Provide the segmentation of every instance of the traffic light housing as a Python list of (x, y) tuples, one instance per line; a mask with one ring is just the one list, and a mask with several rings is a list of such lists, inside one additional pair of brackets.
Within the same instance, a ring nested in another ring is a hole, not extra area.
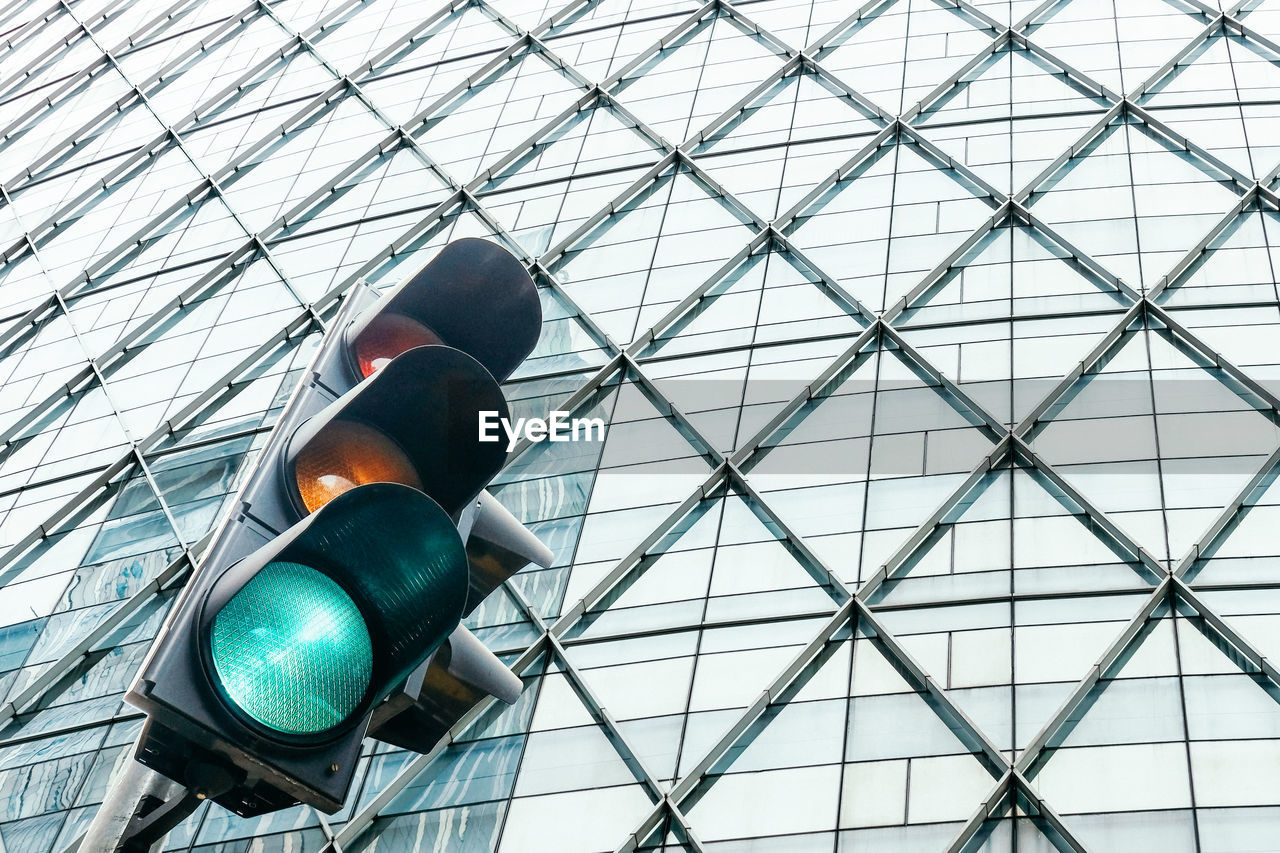
[(551, 553), (483, 489), (506, 461), (504, 444), (479, 439), (480, 413), (508, 414), (499, 384), (534, 347), (542, 322), (536, 287), (522, 265), (500, 246), (470, 238), (447, 245), (436, 258), (382, 298), (363, 288), (349, 297), (259, 458), (257, 466), (165, 625), (127, 698), (148, 715), (136, 759), (246, 817), (304, 802), (330, 812), (342, 807), (366, 733), (421, 752), (431, 749), (442, 734), (486, 694), (514, 703), (521, 682), (460, 623), (497, 586), (529, 562), (549, 565)]

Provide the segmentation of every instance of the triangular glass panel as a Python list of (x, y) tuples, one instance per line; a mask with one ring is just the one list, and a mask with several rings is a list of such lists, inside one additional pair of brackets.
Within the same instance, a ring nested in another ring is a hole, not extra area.
[(1062, 247), (1031, 226), (1007, 222), (983, 237), (932, 287), (920, 294), (895, 321), (905, 340), (996, 417), (1009, 425), (1020, 420), (1111, 330), (1132, 301), (1112, 283), (1102, 279)]
[[(0, 727), (0, 739), (39, 744), (39, 737), (66, 732), (68, 719), (78, 720), (87, 734), (104, 731), (92, 725), (108, 722), (121, 713), (123, 696), (168, 612), (171, 594), (148, 597), (135, 612), (119, 619), (126, 603), (116, 600), (59, 612), (46, 619), (42, 633), (25, 660), (23, 668), (17, 671), (7, 698), (18, 705), (19, 714)], [(83, 654), (73, 649), (85, 634), (100, 627), (113, 617), (120, 621)], [(40, 678), (52, 679), (47, 685), (37, 683)], [(6, 766), (16, 757), (9, 755)]]
[(1239, 187), (1225, 175), (1153, 131), (1136, 118), (1127, 115), (1113, 123), (1035, 189), (1027, 200), (1032, 212), (1131, 285), (1150, 287), (1208, 232), (1239, 197)]
[[(1156, 298), (1157, 302), (1173, 310), (1183, 307), (1225, 307), (1236, 303), (1251, 304), (1280, 301), (1274, 269), (1280, 258), (1280, 215), (1272, 208), (1252, 202), (1218, 235), (1206, 245), (1205, 249), (1183, 273), (1171, 281)], [(1202, 314), (1211, 315), (1215, 312), (1189, 311), (1176, 314), (1197, 325), (1207, 324), (1190, 319)], [(1229, 347), (1231, 342), (1210, 332), (1207, 341), (1213, 345), (1223, 344)], [(1247, 360), (1229, 356), (1235, 364)]]
[(318, 0), (318, 2), (295, 5), (287, 4), (277, 13), (285, 25), (297, 32), (305, 32), (321, 20), (333, 14), (346, 5), (340, 0)]
[(261, 359), (232, 380), (189, 418), (172, 423), (169, 432), (155, 443), (149, 452), (155, 454), (173, 451), (178, 448), (197, 445), (250, 431), (264, 434), (275, 424), (322, 338), (320, 330), (314, 329), (281, 342)]
[[(1255, 41), (1230, 32), (1220, 32), (1205, 41), (1186, 59), (1145, 93), (1139, 103), (1177, 132), (1185, 135), (1244, 174), (1262, 178), (1275, 166), (1280, 157), (1280, 146), (1272, 144), (1276, 123), (1273, 112), (1256, 106), (1235, 103), (1273, 100), (1280, 92), (1280, 57)], [(1217, 107), (1202, 106), (1213, 102), (1232, 105)]]
[[(59, 219), (41, 238), (41, 258), (55, 284), (62, 286), (79, 277), (94, 257), (113, 251), (132, 234), (150, 224), (158, 213), (198, 185), (200, 174), (181, 150), (171, 144), (117, 177), (113, 183), (104, 186), (101, 181), (83, 185), (77, 172), (28, 186), (12, 195), (15, 210), (32, 229), (57, 211)], [(73, 208), (67, 204), (81, 195), (87, 197)]]
[(141, 80), (165, 64), (193, 51), (215, 26), (225, 20), (225, 11), (200, 5), (180, 9), (167, 16), (163, 24), (152, 27), (130, 39), (128, 47), (115, 54), (116, 61), (128, 78)]
[[(107, 465), (103, 463), (65, 479), (29, 481), (30, 462), (14, 466), (15, 473), (5, 480), (5, 488), (0, 489), (0, 546), (7, 549), (29, 536), (33, 537), (22, 551), (9, 550), (0, 566), (0, 585), (17, 582), (65, 571), (81, 559), (93, 534), (89, 528), (101, 522), (106, 516), (106, 506), (135, 471), (131, 465), (91, 489), (74, 506), (65, 506), (66, 500), (89, 487), (92, 481), (100, 477)], [(27, 603), (19, 600), (4, 601), (6, 607), (4, 624), (13, 624), (35, 616)], [(50, 523), (54, 510), (59, 510), (59, 518)], [(117, 452), (114, 462), (119, 462), (124, 453)], [(162, 547), (167, 543), (162, 542), (154, 547)]]
[[(0, 575), (4, 591), (0, 608), (0, 625), (14, 626), (16, 646), (5, 653), (5, 670), (11, 670), (25, 663), (49, 662), (58, 656), (47, 653), (48, 640), (61, 632), (43, 636), (48, 616), (56, 614), (55, 629), (69, 618), (67, 613), (87, 606), (114, 604), (137, 593), (158, 576), (180, 553), (179, 543), (143, 475), (122, 476), (90, 496), (84, 504), (50, 530), (42, 540), (6, 564)], [(69, 495), (55, 495), (43, 508), (43, 516), (34, 523), (41, 523)], [(22, 492), (23, 501), (37, 502), (45, 491), (37, 487)], [(13, 519), (19, 535), (25, 534), (11, 510), (4, 523)], [(36, 657), (29, 660), (25, 650), (36, 645)], [(85, 482), (73, 481), (73, 487), (84, 488)], [(78, 636), (62, 637), (74, 643)]]
[(1012, 27), (1024, 19), (1026, 15), (1042, 4), (1039, 0), (969, 0), (970, 4), (1000, 24)]
[(648, 327), (711, 275), (754, 235), (745, 217), (683, 167), (665, 172), (582, 237), (552, 265), (552, 271), (566, 293), (594, 319), (599, 326), (619, 343), (630, 342), (638, 332)]
[(901, 297), (992, 213), (992, 201), (954, 169), (939, 167), (909, 138), (887, 142), (809, 205), (785, 230), (791, 242), (870, 310), (878, 313)]
[(486, 208), (531, 255), (539, 256), (566, 237), (587, 218), (603, 208), (665, 154), (639, 132), (610, 102), (604, 101), (580, 111), (523, 152), (519, 158), (486, 181), (476, 193)]
[(685, 804), (686, 819), (700, 839), (711, 842), (742, 838), (823, 833), (830, 842), (839, 831), (842, 844), (878, 850), (942, 849), (990, 792), (999, 771), (967, 741), (957, 721), (949, 719), (946, 709), (912, 685), (880, 644), (860, 631), (851, 640), (846, 629), (826, 646), (713, 766)]
[(0, 115), (0, 125), (6, 126), (32, 106), (51, 83), (66, 76), (68, 67), (89, 67), (102, 56), (102, 48), (97, 45), (88, 30), (80, 25), (75, 12), (58, 9), (43, 14), (28, 6), (21, 15), (22, 20), (6, 31), (7, 38), (4, 60), (8, 69), (13, 69), (0, 80), (0, 96), (5, 100)]
[(483, 171), (484, 165), (495, 162), (524, 142), (584, 93), (567, 74), (536, 52), (518, 54), (501, 68), (449, 100), (421, 123), (409, 127), (430, 157), (459, 182), (466, 183)]
[[(437, 11), (413, 7), (391, 0), (375, 0), (349, 9), (336, 20), (331, 21), (312, 40), (315, 51), (341, 74), (349, 75), (362, 65), (373, 60), (395, 45), (406, 52), (410, 49), (406, 42), (411, 33), (416, 33), (427, 13)], [(426, 34), (414, 35), (414, 42), (430, 39), (433, 33), (439, 32), (443, 22), (437, 22)], [(474, 49), (461, 48), (458, 56), (472, 53)], [(448, 21), (451, 16), (446, 14), (444, 21)]]
[[(988, 182), (1011, 193), (1022, 188), (1056, 156), (1076, 140), (1110, 108), (1110, 102), (1067, 77), (1062, 70), (1032, 50), (1009, 44), (997, 51), (961, 78), (960, 82), (939, 99), (929, 104), (913, 122), (945, 151), (962, 161)], [(1017, 118), (1010, 117), (1010, 101)]]
[[(1206, 587), (1206, 597), (1214, 587), (1239, 586), (1248, 590), (1242, 594), (1227, 593), (1219, 612), (1249, 612), (1256, 602), (1264, 611), (1272, 598), (1271, 585), (1280, 586), (1280, 548), (1276, 548), (1274, 532), (1280, 520), (1280, 470), (1274, 467), (1264, 472), (1259, 482), (1244, 499), (1230, 520), (1188, 567), (1184, 578), (1198, 587)], [(1261, 638), (1269, 640), (1271, 631), (1267, 630)]]
[(243, 361), (255, 349), (298, 317), (301, 307), (296, 296), (283, 283), (265, 259), (252, 259), (224, 273), (220, 286), (210, 288), (133, 344), (131, 349), (112, 362), (106, 376), (112, 393), (130, 401), (130, 406), (119, 413), (135, 436), (147, 436), (156, 426), (206, 390), (217, 378)]
[(246, 435), (226, 438), (193, 448), (175, 450), (151, 459), (149, 465), (160, 495), (165, 501), (175, 521), (179, 536), (186, 542), (197, 542), (220, 521), (223, 511), (266, 440), (265, 436)]
[(990, 813), (975, 830), (963, 847), (955, 848), (963, 853), (1010, 853), (1014, 851), (1034, 851), (1038, 853), (1074, 853), (1075, 847), (1064, 837), (1056, 826), (1041, 815), (1039, 807), (1019, 791), (1014, 808), (1006, 805), (999, 811)]
[(695, 0), (600, 0), (575, 7), (572, 13), (547, 30), (541, 37), (541, 41), (588, 79), (596, 83), (601, 83), (647, 49), (699, 7)]
[(849, 306), (827, 289), (818, 277), (795, 261), (785, 250), (770, 246), (751, 255), (705, 292), (695, 305), (664, 328), (641, 353), (646, 358), (658, 357), (663, 359), (747, 345), (771, 345), (797, 340), (855, 335), (865, 327), (865, 321)]
[(1120, 95), (1132, 91), (1204, 28), (1210, 18), (1196, 6), (1183, 0), (1126, 0), (1122, 4), (1110, 0), (1069, 0), (1051, 6), (1024, 30), (1028, 37)]
[(653, 807), (653, 800), (593, 712), (587, 706), (572, 677), (557, 666), (544, 677), (527, 742), (514, 781), (511, 803), (497, 850), (518, 853), (532, 849), (550, 837), (556, 837), (557, 848), (585, 852), (608, 849), (633, 829)]
[[(539, 292), (543, 321), (538, 342), (531, 353), (514, 373), (511, 382), (546, 374), (588, 370), (601, 367), (608, 361), (609, 356), (601, 341), (597, 340), (582, 322), (577, 313), (556, 291), (549, 287), (540, 287)], [(555, 397), (561, 397), (566, 386), (564, 382), (556, 382), (550, 394)], [(539, 411), (531, 413), (544, 418), (548, 411)], [(508, 402), (515, 406), (515, 398), (508, 393)], [(521, 393), (519, 397), (524, 398), (532, 395)]]
[[(78, 172), (77, 187), (101, 180), (136, 150), (151, 142), (164, 131), (154, 113), (141, 102), (133, 102), (71, 141), (75, 144), (63, 145), (65, 138), (55, 135), (53, 139), (61, 150), (60, 154), (44, 164), (40, 170), (19, 184), (35, 183), (69, 172)], [(46, 133), (42, 124), (39, 133)], [(77, 124), (72, 130), (77, 131), (81, 129)], [(101, 101), (93, 104), (100, 109)], [(57, 134), (51, 127), (48, 133)]]
[[(86, 369), (86, 353), (77, 340), (76, 333), (66, 314), (56, 308), (23, 329), (0, 349), (0, 384), (9, 389), (0, 403), (0, 430), (5, 430), (33, 408)], [(10, 486), (0, 479), (0, 492)]]
[(602, 430), (588, 427), (580, 440), (537, 443), (514, 460), (495, 479), (490, 492), (527, 525), (551, 548), (556, 557), (550, 570), (527, 569), (516, 578), (533, 605), (548, 618), (559, 614), (568, 581), (567, 601), (575, 602), (703, 481), (711, 468), (672, 421), (661, 415), (635, 383), (614, 376), (568, 415), (586, 427), (593, 419), (608, 425)]
[(1076, 683), (1145, 603), (1157, 578), (1133, 556), (1099, 530), (1083, 510), (1031, 468), (1003, 467), (986, 475), (868, 599), (886, 626), (1000, 750), (1019, 751), (1042, 728)]
[(764, 438), (743, 467), (747, 477), (763, 495), (771, 508), (806, 541), (837, 575), (852, 586), (865, 582), (913, 530), (956, 488), (993, 445), (993, 430), (898, 352), (871, 345), (850, 362), (770, 435)]
[[(214, 292), (220, 287), (221, 276), (208, 277), (223, 260), (222, 256), (208, 257), (185, 264), (167, 265), (163, 268), (135, 275), (125, 256), (125, 266), (117, 273), (94, 279), (92, 287), (66, 296), (67, 311), (89, 353), (98, 358), (118, 341), (135, 333), (138, 327), (155, 319), (156, 315), (178, 307), (181, 295), (203, 278)], [(245, 239), (242, 231), (228, 218), (211, 223), (217, 228), (226, 227), (228, 248), (243, 247)], [(165, 263), (163, 258), (144, 258), (145, 267)], [(197, 249), (183, 241), (174, 250)]]
[(294, 291), (307, 303), (322, 303), (336, 290), (345, 289), (372, 258), (386, 252), (387, 245), (423, 220), (448, 194), (437, 175), (423, 165), (416, 154), (401, 148), (396, 157), (382, 156), (360, 172), (343, 181), (314, 208), (279, 231), (268, 242), (269, 250)]
[(394, 122), (403, 124), (427, 109), (491, 60), (516, 38), (479, 5), (469, 3), (458, 8), (378, 64), (361, 83), (361, 87)]
[(77, 10), (77, 14), (84, 16), (80, 19), (89, 27), (93, 29), (94, 35), (100, 43), (114, 50), (118, 50), (121, 42), (127, 43), (131, 34), (152, 30), (157, 26), (155, 9), (146, 4), (131, 4), (123, 7), (100, 7), (93, 10), (87, 9)]
[(542, 22), (559, 9), (563, 5), (553, 0), (487, 0), (487, 5), (491, 6), (519, 28), (526, 30), (534, 30)]
[(816, 72), (804, 68), (777, 81), (732, 120), (700, 143), (693, 152), (700, 164), (736, 198), (769, 221), (801, 199), (810, 189), (837, 169), (883, 125), (872, 113)]
[(733, 452), (751, 438), (810, 382), (853, 343), (854, 334), (848, 336), (791, 343), (754, 345), (732, 351), (644, 362), (646, 373), (663, 394), (674, 403), (706, 440), (723, 453)]
[(321, 230), (332, 232), (336, 227), (362, 220), (377, 220), (368, 224), (395, 235), (399, 220), (392, 218), (395, 214), (413, 214), (413, 222), (419, 219), (450, 194), (451, 189), (438, 173), (424, 162), (420, 155), (406, 146), (395, 146), (378, 156), (363, 163), (359, 169), (339, 182), (321, 199), (294, 220), (286, 223), (280, 231), (266, 236), (272, 239), (286, 239)]
[[(7, 317), (19, 316), (50, 296), (53, 286), (37, 258), (28, 248), (19, 255), (0, 265), (0, 311)], [(10, 206), (5, 206), (2, 210), (10, 210)]]
[(388, 134), (388, 127), (355, 97), (344, 97), (298, 128), (292, 129), (256, 153), (231, 176), (226, 179), (221, 194), (249, 230), (255, 233), (263, 230), (349, 166), (356, 152), (367, 150)]
[[(170, 51), (161, 47), (166, 62), (180, 61), (163, 80), (156, 81), (148, 90), (148, 99), (161, 120), (171, 126), (222, 91), (231, 81), (230, 74), (242, 74), (261, 63), (274, 52), (278, 55), (288, 36), (284, 29), (266, 12), (249, 15), (241, 24), (211, 40), (209, 22), (195, 22), (184, 13), (174, 15), (178, 30), (195, 24), (196, 44), (190, 42), (191, 36), (174, 38), (180, 43), (186, 42), (187, 51)], [(140, 57), (133, 57), (126, 53), (119, 57), (121, 67), (130, 79), (142, 81), (163, 66), (151, 66), (137, 74), (129, 74), (132, 64), (144, 64), (149, 51)], [(292, 59), (287, 50), (286, 55), (268, 67), (277, 73)], [(260, 73), (245, 88), (257, 88), (264, 78)], [(306, 67), (315, 68), (319, 65), (308, 55), (304, 60)], [(318, 81), (314, 75), (305, 75), (309, 85)], [(201, 11), (209, 12), (196, 7), (194, 17), (202, 17)], [(301, 63), (293, 70), (301, 71)]]
[(1032, 446), (1088, 499), (1159, 560), (1172, 561), (1180, 558), (1280, 443), (1280, 431), (1272, 419), (1257, 407), (1250, 394), (1221, 369), (1213, 366), (1164, 329), (1131, 328), (1112, 349), (1102, 365), (1076, 382), (1037, 422)]
[[(73, 475), (95, 475), (129, 451), (130, 438), (112, 405), (112, 399), (95, 377), (80, 381), (75, 389), (57, 389), (24, 415), (31, 420), (10, 438), (5, 454), (0, 459), (0, 493), (14, 497), (21, 488), (37, 484), (48, 488), (51, 494), (61, 494), (66, 487), (58, 482), (58, 478)], [(28, 531), (23, 531), (11, 539), (0, 537), (0, 547), (11, 544)], [(17, 505), (26, 505), (29, 499), (24, 497)]]
[(743, 9), (755, 23), (764, 28), (785, 44), (796, 50), (804, 49), (812, 45), (848, 16), (850, 10), (840, 3), (817, 0), (807, 0), (798, 4), (790, 0), (759, 0), (751, 3)]
[[(765, 510), (735, 491), (722, 497), (704, 499), (654, 547), (601, 601), (590, 608), (566, 636), (594, 640), (611, 635), (690, 628), (757, 619), (795, 618), (834, 611), (833, 592), (818, 567), (806, 566), (803, 556), (784, 539)], [(601, 697), (607, 707), (629, 713), (630, 705)]]
[[(1273, 788), (1258, 771), (1280, 752), (1280, 689), (1241, 656), (1240, 652), (1181, 601), (1176, 616), (1150, 619), (1128, 652), (1100, 680), (1073, 715), (1070, 725), (1052, 739), (1032, 781), (1091, 851), (1123, 851), (1158, 841), (1162, 851), (1236, 850), (1241, 838), (1277, 825)], [(1142, 822), (1116, 813), (1142, 810)]]
[[(262, 13), (212, 50), (199, 52), (168, 76), (148, 97), (160, 118), (173, 126), (189, 116), (194, 117), (190, 126), (180, 127), (184, 143), (210, 172), (227, 162), (239, 151), (272, 133), (292, 113), (334, 83), (333, 74), (308, 50), (280, 50), (290, 35)], [(228, 97), (219, 97), (231, 80), (258, 66), (260, 70)], [(293, 104), (293, 110), (267, 109), (272, 104)]]
[[(485, 852), (494, 850), (527, 743), (532, 717), (545, 692), (544, 659), (539, 659), (523, 673), (524, 691), (513, 706), (496, 703), (444, 749), (440, 756), (400, 789), (354, 849), (365, 851), (392, 851), (427, 842), (442, 849)], [(407, 769), (418, 756), (400, 749), (380, 749), (370, 762), (357, 796), (352, 791), (353, 813), (364, 809)]]
[(769, 42), (759, 35), (746, 29), (727, 12), (716, 12), (659, 51), (621, 80), (613, 92), (655, 131), (674, 144), (680, 143), (731, 106), (782, 65), (783, 59)]
[[(4, 178), (7, 188), (15, 188), (23, 182), (31, 164), (57, 146), (63, 146), (70, 141), (68, 137), (75, 133), (95, 111), (100, 111), (104, 105), (125, 100), (130, 91), (130, 86), (117, 71), (109, 69), (79, 83), (69, 92), (58, 97), (17, 128), (11, 130), (0, 146), (6, 161)], [(70, 146), (69, 150), (73, 155), (77, 146)], [(153, 129), (152, 138), (159, 130)], [(46, 166), (42, 171), (50, 171)]]
[(707, 754), (741, 714), (784, 669), (828, 617), (786, 618), (756, 624), (707, 626), (652, 635), (642, 632), (620, 638), (570, 643), (568, 653), (585, 682), (619, 722), (619, 729), (658, 781), (664, 783), (684, 776)]
[(599, 406), (607, 407), (604, 417), (608, 429), (602, 442), (593, 434), (593, 440), (575, 442), (597, 455), (598, 463), (585, 511), (586, 515), (574, 554), (574, 565), (565, 599), (575, 601), (588, 591), (608, 570), (635, 547), (705, 480), (711, 469), (705, 448), (695, 446), (696, 436), (686, 435), (682, 427), (659, 410), (642, 385), (629, 379), (605, 389)]
[[(246, 242), (249, 237), (220, 197), (210, 195), (192, 203), (157, 225), (113, 257), (110, 263), (76, 288), (67, 298), (71, 314), (93, 352), (102, 351), (126, 332), (130, 319), (141, 321), (150, 313), (145, 307), (157, 307), (202, 276), (221, 258)], [(97, 290), (110, 291), (95, 296)]]
[(410, 228), (415, 237), (362, 276), (370, 286), (380, 290), (392, 288), (432, 260), (444, 246), (455, 240), (471, 237), (478, 237), (501, 244), (518, 257), (520, 252), (508, 243), (477, 213), (475, 207), (468, 203), (451, 208), (448, 212), (438, 215), (433, 212), (420, 218), (429, 221), (429, 225)]
[(893, 115), (901, 115), (990, 43), (995, 34), (985, 23), (958, 7), (929, 0), (894, 0), (878, 6), (874, 12), (852, 23), (849, 28), (824, 45), (816, 57), (822, 65), (856, 90), (872, 99)]
[[(122, 711), (124, 691), (128, 688), (150, 645), (148, 640), (121, 645), (115, 645), (126, 638), (118, 631), (109, 637), (114, 643), (85, 653), (71, 668), (53, 674), (58, 676), (21, 713), (0, 727), (0, 738), (7, 742), (25, 742), (22, 747), (5, 749), (5, 767), (12, 768), (32, 763), (34, 758), (74, 754), (105, 734), (105, 724)], [(51, 661), (40, 664), (30, 663), (20, 674), (12, 695), (15, 700), (30, 687), (28, 672), (33, 678), (48, 671)], [(50, 620), (50, 630), (91, 629), (95, 620), (77, 623), (63, 620), (73, 614), (64, 614), (62, 621), (57, 617)], [(73, 718), (81, 727), (82, 737), (66, 737), (66, 722)], [(68, 788), (68, 797), (75, 795), (76, 786)]]

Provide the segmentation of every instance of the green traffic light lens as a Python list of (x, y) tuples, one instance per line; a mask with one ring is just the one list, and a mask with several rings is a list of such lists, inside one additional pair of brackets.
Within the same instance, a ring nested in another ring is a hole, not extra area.
[(212, 658), (217, 675), (230, 700), (251, 718), (274, 731), (294, 735), (315, 734), (332, 728), (347, 719), (366, 695), (372, 675), (373, 660), (371, 638), (358, 607), (340, 586), (321, 572), (297, 563), (280, 561), (268, 563), (213, 617), (210, 636)]

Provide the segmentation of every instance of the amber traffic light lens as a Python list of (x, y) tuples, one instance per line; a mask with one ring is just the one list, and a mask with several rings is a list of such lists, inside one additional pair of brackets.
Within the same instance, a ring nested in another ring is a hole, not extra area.
[(395, 442), (377, 430), (357, 422), (338, 420), (327, 425), (299, 452), (294, 465), (295, 482), (303, 502), (309, 512), (315, 511), (342, 493), (361, 485), (377, 482), (392, 482), (422, 489), (420, 478), (404, 452)]
[(380, 369), (393, 358), (410, 349), (421, 346), (441, 344), (443, 340), (426, 326), (406, 316), (397, 314), (384, 314), (373, 318), (357, 337), (354, 343), (355, 355), (362, 377), (367, 378)]

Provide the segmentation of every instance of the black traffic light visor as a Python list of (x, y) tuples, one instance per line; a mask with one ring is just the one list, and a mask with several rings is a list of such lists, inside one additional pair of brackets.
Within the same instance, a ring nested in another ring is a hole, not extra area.
[(236, 564), (216, 581), (202, 605), (199, 622), (201, 659), (223, 702), (239, 720), (261, 735), (287, 743), (315, 743), (345, 732), (435, 651), (459, 623), (469, 589), (467, 558), (456, 528), (444, 510), (419, 490), (393, 483), (375, 483), (346, 491), (262, 549)]
[(505, 381), (534, 348), (541, 332), (542, 312), (536, 286), (523, 265), (505, 249), (489, 241), (477, 238), (466, 238), (449, 243), (433, 260), (402, 283), (371, 314), (357, 319), (347, 333), (348, 348), (374, 317), (388, 313), (404, 315), (426, 326), (446, 343), (475, 357), (499, 382)]
[(479, 425), (481, 412), (495, 412), (499, 418), (508, 418), (507, 404), (496, 381), (477, 360), (447, 345), (418, 347), (399, 355), (341, 399), (306, 421), (291, 438), (285, 458), (284, 471), (288, 493), (297, 501), (301, 500), (295, 475), (298, 460), (326, 429), (338, 421), (356, 422), (373, 428), (398, 445), (416, 472), (422, 489), (451, 515), (456, 515), (502, 467), (507, 456), (504, 443), (479, 441)]

